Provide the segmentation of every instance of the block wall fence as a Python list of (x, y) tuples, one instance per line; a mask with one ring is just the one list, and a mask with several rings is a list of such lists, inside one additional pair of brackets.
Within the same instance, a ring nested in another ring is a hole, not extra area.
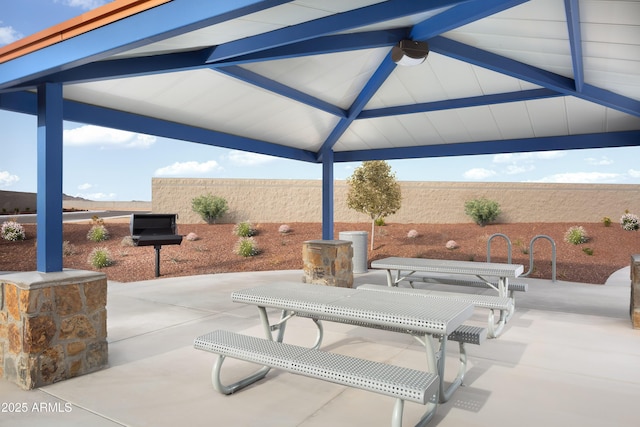
[[(497, 201), (503, 210), (498, 221), (505, 223), (530, 222), (562, 222), (572, 223), (599, 222), (607, 215), (615, 224), (626, 210), (640, 215), (640, 185), (596, 184), (491, 183), (447, 182), (420, 182), (400, 181), (402, 196), (402, 207), (397, 213), (387, 218), (387, 222), (404, 223), (471, 223), (471, 219), (464, 213), (465, 201), (482, 197)], [(242, 221), (283, 223), (296, 222), (321, 222), (322, 202), (321, 180), (285, 180), (152, 178), (152, 210), (156, 213), (178, 213), (178, 223), (202, 223), (202, 219), (191, 210), (191, 199), (209, 193), (227, 199), (230, 211), (218, 222), (225, 223), (234, 223)], [(345, 181), (336, 181), (334, 185), (334, 222), (368, 222), (369, 218), (348, 208), (346, 204), (348, 185)]]

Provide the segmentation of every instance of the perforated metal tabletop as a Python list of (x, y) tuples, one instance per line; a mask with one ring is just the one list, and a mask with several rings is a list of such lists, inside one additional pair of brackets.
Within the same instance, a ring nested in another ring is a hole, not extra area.
[(353, 322), (357, 321), (385, 327), (402, 329), (423, 334), (450, 334), (473, 314), (473, 305), (467, 302), (450, 300), (425, 299), (403, 294), (388, 294), (348, 288), (328, 287), (319, 285), (290, 282), (281, 282), (233, 292), (232, 301), (315, 315), (326, 320)]

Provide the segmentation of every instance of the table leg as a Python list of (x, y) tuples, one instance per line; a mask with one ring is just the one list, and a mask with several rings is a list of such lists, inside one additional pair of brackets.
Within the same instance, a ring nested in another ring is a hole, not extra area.
[[(213, 387), (219, 392), (226, 395), (231, 394), (243, 388), (260, 380), (266, 376), (271, 369), (268, 365), (262, 367), (252, 374), (230, 385), (226, 385), (221, 382), (220, 375), (221, 369), (226, 356), (218, 355), (216, 361), (213, 366), (211, 376)], [(264, 332), (267, 339), (273, 340), (272, 331), (278, 329), (277, 341), (282, 342), (284, 334), (286, 323), (289, 317), (287, 311), (283, 310), (280, 321), (272, 327), (270, 324), (265, 307), (259, 306), (259, 313)]]

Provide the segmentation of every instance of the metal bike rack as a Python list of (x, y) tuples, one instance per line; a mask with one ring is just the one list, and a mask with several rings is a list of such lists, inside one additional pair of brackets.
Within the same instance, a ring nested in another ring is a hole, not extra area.
[[(541, 238), (550, 241), (552, 248), (552, 282), (556, 282), (556, 245), (554, 240), (550, 236), (544, 235), (536, 235), (531, 239), (529, 247), (529, 270), (522, 274), (521, 277), (526, 277), (533, 271), (534, 263), (534, 245), (535, 241)], [(508, 256), (507, 263), (511, 264), (512, 256), (512, 245), (510, 239), (505, 234), (499, 233), (495, 233), (488, 238), (487, 245), (487, 262), (490, 262), (491, 240), (496, 237), (501, 237), (506, 240), (508, 248)]]
[(500, 233), (496, 233), (492, 235), (488, 238), (487, 245), (487, 262), (490, 262), (491, 242), (493, 238), (497, 237), (501, 237), (505, 239), (507, 243), (508, 249), (508, 256), (507, 263), (511, 265), (512, 257), (512, 244), (509, 238), (504, 234)]

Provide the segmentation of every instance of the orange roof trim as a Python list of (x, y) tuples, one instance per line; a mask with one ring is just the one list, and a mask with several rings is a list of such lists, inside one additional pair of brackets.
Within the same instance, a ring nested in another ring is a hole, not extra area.
[(101, 27), (168, 2), (173, 0), (116, 0), (112, 2), (47, 29), (26, 37), (8, 45), (0, 48), (0, 64), (65, 40)]

